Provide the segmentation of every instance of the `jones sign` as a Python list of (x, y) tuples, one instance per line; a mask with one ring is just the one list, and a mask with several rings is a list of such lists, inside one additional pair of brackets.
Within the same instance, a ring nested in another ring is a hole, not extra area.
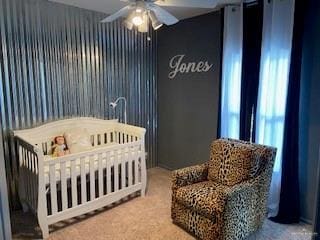
[(207, 72), (212, 68), (213, 64), (209, 64), (208, 61), (191, 62), (187, 63), (183, 62), (185, 55), (176, 55), (170, 59), (169, 66), (170, 67), (172, 71), (170, 71), (168, 77), (171, 79), (175, 78), (178, 73), (184, 74), (183, 73)]

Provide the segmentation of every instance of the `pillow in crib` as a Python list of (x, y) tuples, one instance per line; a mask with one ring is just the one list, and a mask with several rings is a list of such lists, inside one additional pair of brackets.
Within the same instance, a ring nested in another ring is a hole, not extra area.
[(90, 139), (90, 135), (87, 130), (88, 129), (80, 128), (74, 128), (68, 130), (64, 133), (64, 137), (65, 137), (67, 145), (71, 153), (76, 153), (91, 150), (92, 148), (91, 140)]

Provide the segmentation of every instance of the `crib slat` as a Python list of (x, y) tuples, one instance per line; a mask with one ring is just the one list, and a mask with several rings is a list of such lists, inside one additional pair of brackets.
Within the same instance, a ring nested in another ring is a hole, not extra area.
[(38, 156), (36, 155), (34, 155), (35, 170), (35, 172), (36, 176), (39, 172), (38, 165)]
[(23, 157), (24, 161), (23, 159), (24, 163), (24, 166), (27, 167), (27, 163), (28, 165), (27, 160), (26, 150), (27, 149), (23, 148)]
[(19, 166), (22, 167), (23, 165), (23, 160), (22, 155), (23, 157), (22, 153), (23, 151), (21, 146), (20, 144), (18, 148), (19, 156), (18, 154), (19, 160)]
[(35, 173), (36, 169), (35, 164), (35, 158), (34, 154), (30, 152), (31, 153), (32, 165), (32, 169), (33, 169), (31, 173), (32, 175), (32, 205), (33, 209), (36, 209), (36, 199), (37, 193)]
[(125, 168), (126, 164), (126, 160), (125, 156), (126, 156), (125, 150), (127, 149), (122, 149), (123, 153), (122, 154), (123, 157), (120, 159), (121, 163), (121, 189), (125, 188), (126, 186), (126, 170)]
[(30, 151), (28, 151), (29, 166), (30, 171), (33, 172), (33, 168), (32, 159), (31, 155), (32, 156)]
[(36, 167), (36, 159), (34, 154), (32, 152), (31, 156), (33, 168), (32, 175), (32, 208), (35, 209), (36, 209), (37, 189), (38, 191), (36, 184), (37, 184)]
[(118, 143), (118, 135), (117, 131), (114, 131), (113, 134), (113, 142)]
[(77, 180), (76, 169), (76, 165), (75, 158), (72, 162), (71, 160), (71, 184), (72, 200), (72, 207), (78, 206), (77, 205), (78, 200), (77, 197)]
[[(19, 163), (20, 179), (23, 181), (19, 181), (20, 187), (23, 189), (27, 188), (25, 186), (25, 169), (23, 155), (24, 157), (23, 153), (23, 149), (21, 145), (19, 145)], [(25, 198), (25, 194), (22, 196), (20, 197)], [(23, 198), (22, 200), (24, 200)]]
[(119, 174), (118, 167), (119, 161), (118, 161), (120, 153), (118, 149), (117, 152), (116, 150), (118, 156), (115, 156), (114, 161), (114, 165), (113, 163), (114, 169), (114, 190), (115, 192), (119, 190)]
[(107, 152), (106, 157), (106, 177), (107, 189), (107, 193), (108, 195), (111, 191), (111, 161), (110, 154), (111, 153)]
[(106, 133), (106, 139), (107, 143), (106, 141), (107, 144), (111, 142), (111, 131), (110, 133)]
[(94, 146), (98, 146), (98, 134), (94, 134)]
[(100, 145), (106, 145), (106, 143), (105, 140), (106, 142), (105, 137), (105, 133), (101, 132), (103, 133), (100, 133)]
[(32, 198), (32, 185), (31, 187), (32, 183), (32, 167), (31, 162), (30, 153), (27, 149), (27, 151), (26, 155), (27, 153), (28, 169), (28, 202), (30, 205)]
[(93, 155), (89, 157), (90, 165), (90, 200), (94, 200), (95, 198), (95, 184), (94, 167), (95, 155)]
[(136, 146), (134, 146), (134, 170), (135, 168), (134, 173), (134, 184), (138, 184), (138, 177), (139, 173), (138, 166), (138, 151)]
[(120, 136), (120, 132), (116, 132), (116, 135), (117, 143), (121, 144), (119, 143), (121, 143)]
[(102, 154), (99, 154), (98, 157), (98, 181), (99, 193), (99, 197), (103, 196), (103, 174), (102, 159)]
[(47, 154), (52, 154), (51, 149), (52, 144), (53, 146), (53, 142), (52, 141), (48, 141), (47, 143), (46, 141), (46, 145), (47, 149), (46, 150)]
[(129, 155), (128, 168), (128, 186), (130, 187), (132, 184), (133, 177), (132, 174), (132, 166), (133, 162), (132, 159), (133, 155), (132, 157), (132, 151), (131, 153), (132, 148), (129, 148), (128, 157)]
[(51, 164), (49, 167), (49, 171), (50, 175), (49, 174), (50, 186), (51, 206), (52, 214), (53, 215), (57, 213), (57, 199), (56, 182), (56, 178), (55, 174), (56, 172), (55, 168), (55, 164)]
[(83, 156), (80, 160), (81, 176), (81, 200), (82, 204), (87, 202), (87, 196), (86, 179), (85, 163), (85, 159)]
[(30, 204), (32, 208), (34, 207), (33, 204), (34, 189), (33, 182), (33, 156), (30, 151), (28, 151), (28, 155), (30, 166), (30, 171), (29, 169), (30, 177), (30, 187), (29, 185), (30, 189)]
[(30, 200), (30, 177), (29, 162), (29, 158), (27, 152), (26, 148), (25, 150), (24, 148), (24, 152), (25, 166), (25, 171), (26, 175), (25, 173), (26, 180), (25, 178), (26, 182), (26, 199), (29, 204)]
[(35, 196), (34, 194), (35, 202), (35, 209), (37, 209), (38, 205), (38, 199), (39, 185), (38, 178), (39, 170), (38, 161), (38, 157), (35, 153), (34, 158), (34, 159), (36, 170), (34, 174), (34, 178), (35, 190)]
[(26, 183), (27, 181), (26, 190), (26, 194), (27, 192), (26, 198), (28, 202), (30, 201), (29, 196), (30, 196), (29, 185), (30, 185), (29, 180), (29, 174), (30, 176), (29, 172), (30, 174), (29, 169), (29, 160), (28, 156), (27, 151), (28, 150), (24, 149), (24, 157), (26, 164), (26, 181), (27, 179)]
[(60, 166), (61, 172), (61, 191), (62, 207), (62, 211), (66, 209), (67, 209), (68, 205), (67, 192), (67, 187), (66, 170), (66, 163), (64, 162), (62, 162)]
[(106, 142), (107, 134), (104, 132), (102, 132), (101, 135), (101, 145), (106, 145), (107, 143)]

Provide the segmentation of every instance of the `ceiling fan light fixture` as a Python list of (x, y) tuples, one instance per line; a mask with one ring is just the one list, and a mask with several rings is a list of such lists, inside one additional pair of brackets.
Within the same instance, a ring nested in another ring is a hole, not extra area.
[(159, 21), (155, 14), (151, 9), (148, 13), (151, 20), (153, 29), (156, 30), (160, 28), (163, 24), (163, 23)]
[(132, 22), (135, 26), (139, 26), (139, 25), (143, 24), (143, 20), (141, 16), (137, 15), (132, 18)]
[[(154, 0), (120, 0), (129, 3), (128, 5), (122, 8), (115, 13), (101, 20), (102, 23), (108, 22), (112, 22), (122, 17), (126, 18), (124, 21), (124, 25), (129, 29), (137, 28), (138, 31), (145, 32), (147, 28), (149, 31), (149, 25), (152, 25), (153, 29), (156, 30), (160, 28), (163, 24), (168, 25), (173, 25), (179, 21), (176, 17), (161, 7), (160, 1)], [(175, 3), (172, 5), (178, 4), (178, 6), (188, 6), (190, 5), (189, 1), (191, 1), (193, 5), (197, 6), (199, 0), (171, 0)], [(214, 1), (241, 1), (239, 0), (211, 0)], [(144, 25), (146, 20), (148, 26)], [(131, 23), (127, 22), (130, 21)], [(167, 1), (163, 0), (161, 1)], [(252, 1), (248, 0), (246, 1)]]
[(138, 31), (144, 33), (148, 32), (149, 22), (148, 16), (146, 12), (144, 12), (143, 15), (143, 22), (142, 24), (138, 26)]
[(131, 20), (132, 22), (135, 26), (139, 26), (143, 24), (144, 23), (144, 19), (145, 5), (143, 1), (138, 1), (136, 4), (136, 6), (132, 13), (133, 15)]
[(137, 7), (135, 11), (138, 13), (142, 13), (143, 10), (139, 7)]
[(123, 23), (126, 28), (130, 30), (132, 30), (134, 25), (135, 24), (131, 23), (133, 22), (128, 19), (125, 19)]
[(153, 23), (152, 24), (154, 30), (158, 30), (159, 28), (163, 26), (163, 23), (162, 23), (158, 21), (159, 22)]

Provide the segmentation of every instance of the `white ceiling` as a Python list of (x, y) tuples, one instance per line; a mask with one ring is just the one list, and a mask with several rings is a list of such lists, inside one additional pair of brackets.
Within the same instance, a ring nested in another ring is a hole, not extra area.
[[(127, 5), (128, 5), (128, 3), (120, 1), (121, 0), (49, 0), (49, 1), (61, 3), (78, 7), (80, 8), (92, 10), (105, 13), (108, 15), (112, 14), (119, 10), (123, 7)], [(201, 8), (192, 8), (165, 6), (167, 7), (162, 7), (179, 19), (184, 19), (204, 14), (210, 12), (211, 12), (215, 9)], [(211, 0), (198, 0), (204, 2), (209, 1)]]

